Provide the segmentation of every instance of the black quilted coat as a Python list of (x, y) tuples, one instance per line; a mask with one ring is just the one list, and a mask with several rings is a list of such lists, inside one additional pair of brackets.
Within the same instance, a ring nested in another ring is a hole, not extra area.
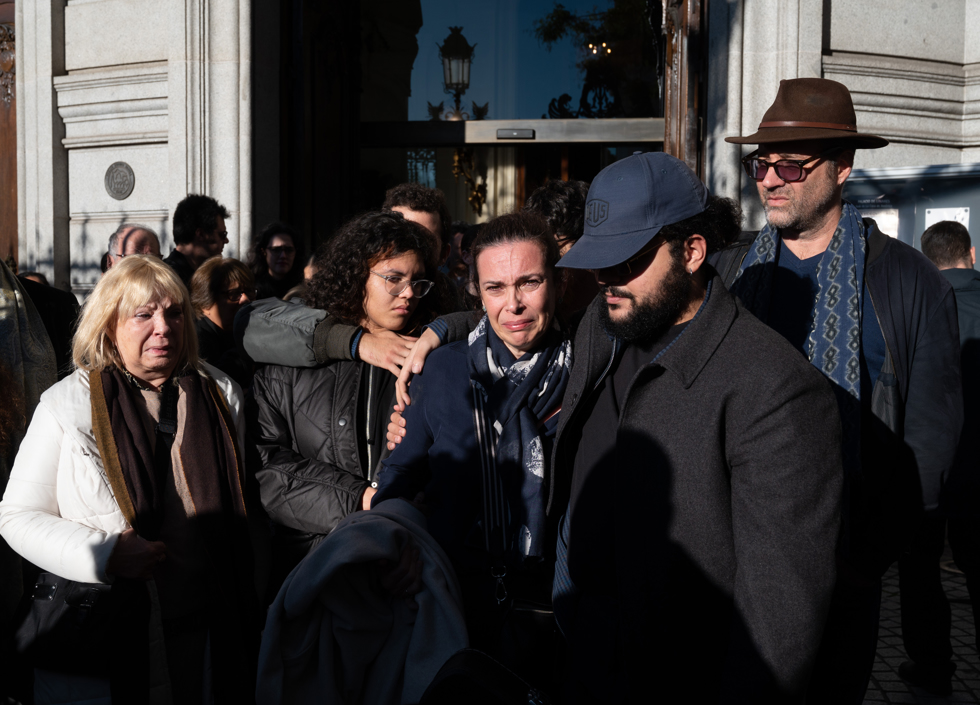
[(346, 516), (360, 508), (364, 490), (375, 483), (380, 460), (388, 455), (383, 438), (394, 397), (394, 377), (388, 372), (362, 362), (338, 361), (322, 367), (301, 369), (271, 365), (256, 373), (253, 385), (255, 403), (249, 435), (256, 445), (262, 466), (256, 472), (262, 504), (274, 524), (274, 571), (281, 579)]

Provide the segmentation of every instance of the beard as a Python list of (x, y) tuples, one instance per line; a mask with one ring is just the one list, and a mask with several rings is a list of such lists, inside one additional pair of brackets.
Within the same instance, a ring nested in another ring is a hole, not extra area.
[(790, 199), (788, 203), (780, 208), (770, 208), (763, 191), (762, 196), (763, 205), (769, 225), (777, 229), (787, 229), (803, 232), (811, 229), (820, 223), (830, 209), (841, 200), (837, 190), (837, 186), (829, 172), (815, 171), (808, 176), (802, 188), (795, 188), (791, 183), (770, 192), (777, 193)]
[(626, 316), (617, 320), (611, 318), (608, 304), (601, 308), (600, 313), (603, 324), (608, 333), (629, 343), (656, 340), (675, 324), (690, 303), (691, 281), (679, 260), (675, 260), (657, 292), (644, 298), (638, 298), (626, 291), (613, 287), (603, 287), (601, 294), (610, 291), (614, 296), (631, 299), (630, 310)]

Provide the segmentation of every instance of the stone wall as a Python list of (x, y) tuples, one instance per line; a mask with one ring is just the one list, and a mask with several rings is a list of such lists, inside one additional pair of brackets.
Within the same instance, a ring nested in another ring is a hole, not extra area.
[(67, 0), (43, 0), (18, 4), (18, 19), (31, 46), (18, 73), (18, 128), (20, 201), (19, 220), (21, 266), (44, 271), (60, 286), (69, 285), (82, 296), (98, 281), (100, 260), (110, 234), (121, 222), (134, 221), (150, 225), (160, 234), (165, 255), (172, 247), (169, 223), (174, 206), (188, 193), (207, 193), (230, 210), (228, 255), (237, 255), (245, 250), (251, 231), (251, 3), (234, 0)]
[(848, 85), (854, 99), (859, 129), (882, 135), (892, 142), (887, 148), (859, 152), (856, 166), (863, 168), (923, 166), (980, 162), (980, 0), (733, 0), (717, 0), (709, 8), (709, 67), (706, 176), (711, 191), (729, 196), (740, 195), (748, 216), (747, 227), (760, 227), (762, 219), (754, 188), (741, 171), (737, 160), (751, 149), (725, 143), (724, 136), (752, 133), (777, 92), (779, 79), (822, 76)]

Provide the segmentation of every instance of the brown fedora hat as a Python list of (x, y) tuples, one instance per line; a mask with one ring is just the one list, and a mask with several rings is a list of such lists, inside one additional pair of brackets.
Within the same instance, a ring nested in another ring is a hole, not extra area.
[(889, 141), (878, 136), (858, 133), (856, 123), (856, 118), (850, 93), (846, 86), (836, 81), (816, 78), (781, 80), (776, 98), (765, 114), (756, 133), (746, 137), (726, 137), (725, 142), (740, 144), (767, 144), (807, 140), (825, 140), (846, 141), (851, 148), (877, 149), (887, 145)]

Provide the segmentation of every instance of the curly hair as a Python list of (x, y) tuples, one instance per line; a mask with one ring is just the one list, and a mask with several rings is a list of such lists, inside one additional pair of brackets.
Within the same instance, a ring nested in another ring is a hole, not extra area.
[(679, 222), (664, 226), (659, 232), (671, 246), (671, 252), (675, 258), (679, 257), (683, 244), (692, 235), (699, 234), (706, 240), (707, 254), (710, 255), (725, 248), (740, 236), (742, 221), (742, 212), (738, 202), (732, 199), (715, 196), (710, 196), (705, 209), (700, 213)]
[(578, 181), (566, 181), (552, 180), (535, 190), (527, 200), (523, 211), (537, 214), (547, 220), (553, 234), (559, 242), (559, 247), (569, 244), (573, 244), (582, 236), (584, 229), (585, 208), (589, 186), (588, 182)]
[[(423, 227), (404, 218), (400, 213), (382, 211), (360, 215), (343, 225), (331, 241), (320, 247), (314, 257), (314, 266), (318, 269), (309, 283), (307, 294), (307, 305), (327, 311), (338, 321), (351, 325), (360, 325), (365, 316), (363, 305), (370, 270), (382, 260), (396, 257), (409, 253), (417, 253), (425, 266), (425, 277), (433, 281), (437, 273), (431, 263), (431, 238)], [(433, 287), (432, 291), (420, 300), (413, 323), (428, 322), (445, 311), (446, 306), (438, 292), (439, 287)]]
[(303, 270), (307, 262), (303, 243), (297, 232), (290, 226), (283, 222), (277, 221), (266, 225), (258, 237), (249, 249), (246, 262), (256, 281), (268, 278), (269, 274), (265, 251), (273, 237), (277, 235), (289, 236), (295, 249), (295, 255), (292, 268), (285, 277), (293, 286), (303, 279)]
[(395, 207), (401, 206), (416, 211), (437, 214), (440, 220), (441, 232), (437, 234), (443, 246), (449, 241), (449, 235), (452, 224), (452, 220), (444, 194), (441, 190), (427, 187), (417, 183), (410, 182), (401, 184), (390, 189), (386, 193), (382, 210), (390, 211)]

